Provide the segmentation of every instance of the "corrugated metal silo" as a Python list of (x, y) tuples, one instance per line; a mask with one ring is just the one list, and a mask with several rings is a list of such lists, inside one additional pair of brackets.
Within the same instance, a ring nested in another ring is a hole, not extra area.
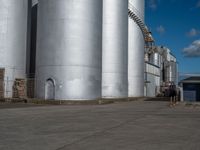
[(12, 93), (13, 83), (16, 78), (24, 79), (25, 78), (26, 66), (26, 52), (27, 24), (27, 17), (28, 1), (26, 0), (0, 0), (0, 54), (0, 68), (5, 69), (4, 81), (5, 85), (5, 97), (12, 97)]
[(103, 0), (103, 46), (102, 79), (102, 97), (105, 98), (120, 98), (127, 97), (128, 95), (128, 76), (127, 72), (128, 72), (127, 66), (128, 62), (128, 11), (128, 0)]
[[(144, 38), (141, 30), (139, 26), (129, 17), (129, 37), (128, 42), (129, 40), (128, 49), (128, 79), (129, 87), (128, 89), (129, 93), (129, 97), (139, 97), (144, 96)], [(129, 0), (129, 9), (142, 21), (144, 21), (144, 0)]]
[(153, 53), (150, 57), (150, 62), (155, 65), (159, 67), (161, 67), (161, 58), (160, 54), (156, 53)]
[(39, 98), (53, 99), (68, 100), (89, 100), (96, 99), (101, 97), (101, 83), (102, 61), (102, 0), (41, 0), (38, 4), (38, 23), (37, 50), (36, 73), (36, 96)]
[(177, 63), (173, 61), (170, 62), (169, 71), (169, 81), (175, 83), (177, 82)]

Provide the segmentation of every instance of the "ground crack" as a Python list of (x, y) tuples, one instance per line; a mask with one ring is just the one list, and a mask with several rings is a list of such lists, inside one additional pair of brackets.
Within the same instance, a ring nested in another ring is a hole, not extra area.
[[(90, 135), (84, 137), (80, 139), (65, 145), (61, 147), (56, 149), (57, 150), (62, 150), (68, 147), (69, 146), (76, 144), (91, 138), (92, 137), (103, 134), (104, 133), (105, 133), (114, 129), (116, 129), (123, 126), (123, 125), (127, 125), (129, 123), (134, 121), (132, 120), (129, 120), (125, 121), (115, 126), (108, 128), (105, 129), (94, 133)], [(136, 120), (141, 119), (141, 116), (133, 120), (136, 121), (138, 121)]]

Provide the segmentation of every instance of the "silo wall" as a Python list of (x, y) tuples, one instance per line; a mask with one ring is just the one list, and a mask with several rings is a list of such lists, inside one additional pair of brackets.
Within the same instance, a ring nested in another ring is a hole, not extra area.
[[(140, 28), (136, 22), (131, 18), (129, 16), (129, 22), (128, 35), (129, 33), (128, 42), (128, 96), (131, 97), (143, 97), (144, 95), (144, 39), (143, 34)], [(138, 19), (139, 17), (141, 21), (144, 21), (144, 0), (129, 0), (129, 8), (133, 13), (137, 15)]]
[(0, 6), (0, 67), (1, 69), (5, 69), (4, 81), (4, 96), (7, 97), (12, 97), (13, 93), (13, 84), (16, 78), (24, 79), (25, 78), (26, 66), (26, 49), (27, 39), (26, 41), (27, 35), (27, 25), (28, 5), (28, 1), (26, 0), (0, 0), (1, 5)]
[(128, 96), (128, 61), (128, 0), (103, 0), (103, 43), (102, 74), (102, 97), (105, 98), (124, 98)]
[(101, 98), (101, 83), (102, 61), (102, 0), (41, 0), (38, 4), (38, 19), (36, 65), (36, 97), (39, 98), (65, 100), (91, 100)]

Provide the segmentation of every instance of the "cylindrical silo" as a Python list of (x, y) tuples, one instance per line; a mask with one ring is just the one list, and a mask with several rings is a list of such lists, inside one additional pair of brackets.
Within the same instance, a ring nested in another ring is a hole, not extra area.
[(177, 83), (177, 63), (174, 61), (168, 61), (170, 62), (165, 62), (164, 68), (165, 78), (165, 82), (176, 83)]
[(173, 61), (170, 62), (169, 71), (169, 81), (175, 83), (176, 83), (177, 73), (177, 63)]
[(4, 82), (5, 87), (4, 88), (4, 96), (7, 97), (12, 97), (13, 91), (13, 84), (16, 78), (17, 79), (23, 79), (25, 78), (26, 66), (26, 48), (27, 29), (28, 1), (26, 0), (0, 0), (0, 54), (0, 69), (1, 69), (5, 70), (4, 79), (2, 83)]
[[(140, 27), (139, 26), (133, 19), (134, 18), (129, 17), (129, 34), (128, 43), (129, 41), (128, 48), (128, 80), (129, 88), (128, 86), (129, 97), (140, 97), (144, 96), (144, 39), (143, 34)], [(137, 17), (137, 19), (140, 19), (140, 23), (144, 21), (144, 0), (129, 0), (129, 10), (131, 10)]]
[(161, 57), (159, 53), (153, 53), (152, 55), (151, 53), (150, 59), (150, 63), (152, 63), (152, 64), (157, 66), (160, 67), (161, 65)]
[(128, 0), (103, 0), (103, 42), (102, 75), (102, 97), (105, 98), (123, 98), (128, 96), (128, 71), (127, 67), (128, 61)]
[(36, 59), (37, 57), (36, 66), (36, 96), (39, 98), (66, 100), (89, 100), (96, 99), (101, 97), (101, 83), (102, 61), (102, 0), (40, 0), (38, 4), (38, 19), (37, 52)]

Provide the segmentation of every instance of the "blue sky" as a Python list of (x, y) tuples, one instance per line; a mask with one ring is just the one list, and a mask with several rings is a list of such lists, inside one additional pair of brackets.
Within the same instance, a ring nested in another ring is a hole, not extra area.
[(156, 45), (162, 45), (168, 47), (177, 58), (179, 63), (179, 72), (184, 73), (200, 73), (200, 0), (146, 0), (146, 9), (145, 16), (147, 25), (151, 30), (156, 43)]

